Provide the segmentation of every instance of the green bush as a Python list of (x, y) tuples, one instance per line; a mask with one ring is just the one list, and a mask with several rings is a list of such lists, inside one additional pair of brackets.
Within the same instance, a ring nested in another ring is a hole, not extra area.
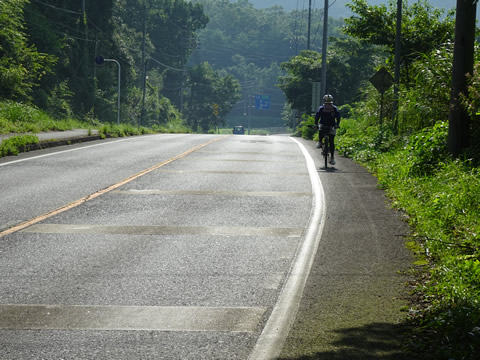
[(437, 169), (439, 163), (446, 161), (449, 157), (447, 145), (448, 128), (448, 124), (444, 122), (439, 122), (432, 127), (424, 129), (412, 136), (410, 138), (407, 148), (409, 161), (412, 174), (420, 175), (431, 174)]
[[(306, 116), (306, 117), (300, 124), (298, 128), (300, 129), (300, 136), (305, 139), (310, 140), (314, 140), (318, 141), (318, 131), (313, 128), (314, 124), (315, 124), (315, 120), (313, 116)], [(317, 137), (315, 140), (315, 135), (317, 135)]]
[(31, 144), (35, 144), (39, 142), (38, 137), (33, 135), (22, 135), (20, 136), (14, 136), (10, 138), (3, 140), (0, 144), (0, 156), (18, 155), (19, 152), (22, 151), (25, 146)]
[(336, 145), (338, 153), (346, 157), (351, 157), (357, 161), (364, 163), (375, 160), (379, 154), (390, 150), (393, 146), (396, 140), (390, 127), (385, 125), (369, 125), (364, 121), (358, 121), (355, 119), (345, 119), (341, 121), (341, 126), (337, 133), (337, 138)]

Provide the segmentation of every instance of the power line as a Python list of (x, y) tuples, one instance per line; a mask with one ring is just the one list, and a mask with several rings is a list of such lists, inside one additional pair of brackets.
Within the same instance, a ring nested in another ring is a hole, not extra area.
[(146, 55), (150, 58), (149, 59), (159, 64), (170, 70), (178, 71), (182, 72), (186, 72), (188, 70), (184, 69), (181, 69), (172, 67), (168, 65), (164, 64), (156, 59), (150, 56), (150, 55)]
[[(70, 34), (66, 32), (62, 32), (39, 24), (32, 21), (29, 21), (30, 24), (34, 25), (43, 29), (47, 29), (57, 34), (73, 39), (81, 41), (92, 42), (104, 43), (106, 41), (100, 40), (94, 40), (76, 36)], [(180, 69), (172, 67), (163, 63), (149, 55), (148, 54), (149, 59), (161, 65), (166, 68), (176, 71), (187, 71), (184, 69)], [(107, 42), (110, 45), (115, 45), (115, 41), (112, 40), (109, 35), (104, 32), (96, 26), (93, 22), (89, 20), (89, 22), (94, 26), (97, 31), (106, 36)], [(54, 21), (53, 23), (61, 26), (73, 31), (78, 32), (77, 30), (70, 27), (64, 24)], [(137, 53), (142, 50), (131, 48), (123, 44), (122, 47), (129, 50)], [(129, 63), (125, 60), (121, 60), (127, 63)]]
[(260, 60), (281, 60), (290, 58), (288, 55), (271, 55), (259, 53), (252, 52), (247, 49), (243, 49), (221, 45), (215, 46), (202, 46), (198, 51), (206, 51), (213, 52), (221, 54), (225, 54), (225, 51), (228, 51), (233, 54), (240, 54), (244, 52), (249, 52), (250, 56), (242, 56), (247, 59)]
[(69, 10), (61, 8), (59, 8), (55, 6), (42, 2), (38, 0), (33, 0), (36, 2), (40, 4), (54, 9), (60, 11), (67, 13), (69, 13), (77, 15), (82, 15), (82, 12)]
[[(65, 32), (58, 31), (52, 28), (48, 28), (45, 26), (34, 22), (30, 20), (29, 24), (36, 26), (42, 29), (45, 29), (62, 36), (81, 41), (92, 42), (94, 42), (94, 40), (78, 37)], [(53, 21), (50, 21), (58, 25), (64, 26), (64, 24)], [(74, 29), (67, 26), (64, 27), (73, 31), (78, 31)]]

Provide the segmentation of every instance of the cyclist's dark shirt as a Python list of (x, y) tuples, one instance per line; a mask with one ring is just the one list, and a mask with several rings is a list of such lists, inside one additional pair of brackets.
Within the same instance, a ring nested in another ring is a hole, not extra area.
[(325, 106), (321, 105), (318, 109), (315, 116), (315, 125), (321, 124), (325, 126), (332, 126), (339, 125), (340, 123), (340, 114), (336, 106), (332, 104), (332, 111), (326, 111)]

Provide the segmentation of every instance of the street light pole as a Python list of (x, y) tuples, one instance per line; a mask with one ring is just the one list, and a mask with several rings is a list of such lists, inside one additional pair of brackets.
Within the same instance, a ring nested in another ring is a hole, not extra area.
[(109, 62), (114, 62), (117, 64), (118, 68), (118, 91), (117, 110), (117, 125), (119, 125), (120, 121), (120, 107), (121, 87), (121, 68), (120, 64), (117, 60), (113, 59), (104, 59), (104, 61)]
[[(142, 64), (143, 70), (142, 68), (143, 82), (143, 89), (142, 100), (141, 117), (140, 124), (145, 125), (145, 108), (146, 86), (146, 62), (145, 58), (146, 46), (146, 0), (144, 0), (143, 9), (144, 14), (143, 15), (143, 37), (142, 58)], [(137, 127), (139, 127), (138, 124), (137, 122)]]

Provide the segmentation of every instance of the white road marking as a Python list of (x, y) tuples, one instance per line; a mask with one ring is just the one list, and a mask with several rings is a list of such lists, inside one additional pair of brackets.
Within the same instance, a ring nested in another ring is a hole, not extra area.
[(229, 196), (240, 197), (244, 196), (259, 197), (300, 197), (309, 196), (313, 195), (309, 192), (278, 191), (232, 191), (210, 190), (172, 190), (150, 189), (129, 189), (125, 190), (116, 190), (112, 193), (118, 194), (131, 195), (193, 195), (206, 196), (210, 195), (221, 196)]
[(200, 235), (223, 236), (277, 236), (293, 238), (297, 238), (301, 237), (304, 229), (298, 228), (253, 227), (208, 226), (170, 226), (150, 225), (146, 226), (142, 225), (86, 225), (64, 224), (35, 224), (20, 231), (26, 233), (70, 234), (106, 234), (129, 235)]
[[(77, 148), (54, 152), (46, 154), (31, 157), (17, 160), (10, 161), (5, 163), (0, 163), (0, 167), (17, 163), (33, 160), (46, 157), (67, 153), (77, 151), (83, 150), (95, 147), (101, 146), (105, 146), (118, 143), (119, 142), (128, 141), (138, 139), (137, 137), (128, 137), (130, 138), (120, 139), (116, 140), (92, 145), (84, 146)], [(184, 136), (182, 135), (159, 134), (150, 136), (174, 136), (176, 137), (179, 136)]]
[(300, 303), (305, 285), (319, 245), (326, 218), (325, 199), (323, 188), (321, 183), (313, 160), (308, 152), (302, 144), (295, 139), (291, 138), (300, 148), (305, 158), (307, 165), (312, 185), (313, 200), (312, 201), (312, 210), (304, 240), (300, 245), (297, 251), (290, 273), (274, 308), (266, 324), (266, 325), (249, 357), (249, 360), (272, 360), (277, 358), (280, 354), (286, 339), (295, 319)]
[(31, 157), (12, 161), (0, 164), (0, 167), (17, 163), (33, 160), (46, 157), (62, 154), (77, 151), (95, 147), (118, 143), (119, 142), (128, 141), (133, 139), (135, 138), (128, 138), (126, 139), (117, 140), (110, 142), (102, 143), (98, 144), (85, 146), (77, 148), (50, 153)]
[(157, 306), (129, 306), (95, 305), (39, 305), (8, 304), (0, 306), (0, 329), (43, 329), (92, 330), (183, 331), (210, 331), (233, 332), (254, 332), (261, 320), (266, 309), (261, 307), (199, 307)]

